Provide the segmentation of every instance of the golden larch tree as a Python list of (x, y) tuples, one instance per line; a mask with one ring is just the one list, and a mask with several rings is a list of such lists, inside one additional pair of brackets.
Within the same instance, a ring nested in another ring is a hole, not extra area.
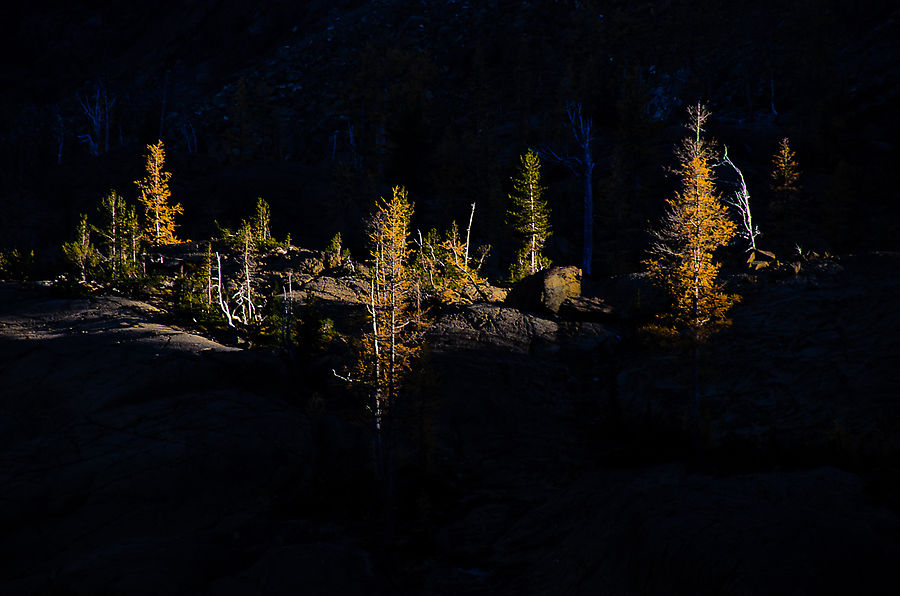
[(375, 425), (374, 458), (384, 492), (385, 525), (388, 536), (393, 532), (393, 444), (395, 437), (392, 414), (414, 363), (420, 355), (423, 321), (418, 298), (418, 288), (409, 265), (409, 226), (413, 208), (403, 187), (393, 187), (391, 200), (379, 199), (368, 232), (372, 262), (366, 299), (371, 320), (371, 330), (364, 338), (359, 367), (365, 381), (372, 391), (372, 405)]
[(421, 319), (414, 295), (415, 285), (413, 275), (409, 268), (409, 225), (413, 210), (406, 190), (400, 186), (393, 188), (391, 200), (379, 199), (368, 233), (371, 250), (372, 265), (367, 300), (372, 328), (366, 338), (364, 359), (375, 395), (376, 424), (381, 425), (381, 418), (399, 393), (403, 381), (418, 350), (418, 328)]
[(183, 208), (179, 203), (169, 204), (171, 194), (168, 184), (172, 174), (164, 170), (165, 156), (163, 143), (160, 139), (156, 145), (147, 145), (148, 153), (146, 163), (146, 169), (147, 175), (142, 179), (135, 182), (140, 192), (140, 201), (145, 210), (143, 233), (144, 239), (154, 246), (169, 244), (174, 244), (179, 242), (175, 235), (175, 216), (183, 213)]
[(773, 169), (771, 175), (772, 191), (777, 194), (796, 194), (799, 190), (799, 167), (796, 157), (796, 153), (791, 149), (788, 137), (785, 137), (780, 140), (778, 149), (773, 158)]
[(715, 189), (712, 174), (712, 165), (715, 159), (714, 144), (706, 141), (702, 135), (704, 122), (709, 118), (709, 112), (700, 104), (689, 109), (690, 118), (688, 127), (693, 134), (685, 139), (677, 152), (680, 162), (677, 172), (681, 178), (683, 188), (667, 201), (667, 209), (659, 227), (651, 232), (654, 238), (646, 264), (652, 277), (667, 290), (673, 302), (675, 323), (690, 330), (697, 340), (715, 329), (728, 325), (727, 312), (740, 297), (725, 293), (718, 279), (720, 264), (715, 259), (715, 252), (729, 243), (736, 235), (736, 224), (729, 216), (726, 206)]
[(772, 227), (780, 243), (779, 248), (788, 249), (803, 235), (803, 228), (808, 224), (804, 220), (804, 216), (800, 198), (800, 172), (796, 154), (790, 146), (789, 140), (786, 136), (780, 140), (778, 149), (772, 159), (772, 170), (770, 176), (770, 186), (772, 193), (772, 201), (770, 207), (770, 216)]

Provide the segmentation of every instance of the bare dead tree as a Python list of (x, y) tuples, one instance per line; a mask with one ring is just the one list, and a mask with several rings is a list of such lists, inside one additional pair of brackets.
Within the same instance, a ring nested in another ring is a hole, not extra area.
[(776, 117), (779, 115), (775, 107), (775, 90), (774, 75), (770, 77), (770, 105), (771, 113)]
[(158, 140), (163, 138), (165, 118), (166, 114), (167, 92), (168, 87), (169, 71), (167, 70), (164, 77), (162, 95), (160, 119)]
[(65, 139), (65, 125), (64, 120), (58, 108), (57, 107), (56, 116), (56, 124), (54, 127), (54, 132), (56, 136), (57, 146), (57, 164), (61, 166)]
[(595, 163), (592, 151), (592, 143), (595, 139), (593, 130), (592, 119), (584, 117), (582, 103), (568, 102), (566, 108), (570, 131), (574, 137), (579, 150), (579, 155), (571, 155), (567, 152), (562, 156), (551, 150), (547, 149), (541, 150), (541, 154), (567, 166), (575, 175), (583, 177), (584, 191), (584, 213), (582, 267), (584, 274), (590, 275), (591, 271), (593, 240), (593, 204), (592, 175)]
[(465, 249), (464, 262), (468, 267), (469, 257), (470, 235), (473, 222), (476, 204), (474, 201), (471, 205), (471, 211), (466, 234)]
[(358, 170), (361, 168), (361, 158), (357, 147), (354, 127), (352, 123), (348, 121), (348, 128), (347, 132), (348, 136), (348, 141), (351, 152), (353, 167)]
[(738, 189), (734, 191), (733, 197), (724, 199), (726, 203), (736, 209), (739, 216), (740, 222), (738, 234), (749, 243), (746, 252), (757, 250), (755, 239), (760, 233), (759, 229), (753, 222), (750, 204), (750, 195), (742, 172), (733, 162), (728, 155), (727, 150), (727, 146), (724, 147), (724, 155), (721, 163), (730, 166), (736, 173), (739, 180)]
[(98, 82), (93, 98), (88, 97), (82, 98), (78, 93), (76, 96), (85, 114), (91, 122), (92, 134), (79, 136), (80, 140), (89, 144), (89, 148), (92, 155), (98, 155), (100, 141), (102, 135), (104, 146), (104, 152), (109, 152), (109, 130), (110, 112), (117, 100), (116, 96), (111, 98), (103, 84)]
[(187, 121), (186, 123), (182, 124), (180, 128), (182, 135), (184, 138), (188, 153), (193, 154), (197, 153), (197, 136), (195, 130), (191, 121)]
[(234, 328), (232, 313), (227, 301), (223, 296), (223, 278), (221, 261), (221, 257), (218, 251), (216, 253), (216, 274), (215, 281), (217, 289), (217, 294), (219, 306), (226, 319), (227, 324), (231, 327)]
[(292, 338), (293, 320), (294, 319), (293, 308), (292, 273), (288, 271), (288, 283), (286, 287), (283, 286), (283, 306), (282, 329), (282, 344), (290, 357), (293, 357), (293, 342)]

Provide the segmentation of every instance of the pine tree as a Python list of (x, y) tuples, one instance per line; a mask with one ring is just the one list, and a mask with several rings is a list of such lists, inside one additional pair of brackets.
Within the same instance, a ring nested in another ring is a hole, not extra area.
[(146, 164), (147, 177), (135, 182), (140, 192), (140, 201), (145, 209), (144, 227), (143, 231), (144, 239), (154, 246), (169, 244), (174, 244), (179, 242), (175, 235), (175, 216), (183, 213), (183, 207), (179, 204), (169, 204), (171, 194), (168, 184), (172, 174), (163, 170), (165, 163), (165, 156), (163, 143), (160, 139), (156, 145), (147, 145), (148, 152)]
[(696, 339), (728, 323), (726, 312), (740, 297), (726, 294), (717, 278), (721, 264), (714, 259), (715, 251), (729, 243), (736, 234), (736, 224), (729, 218), (727, 209), (714, 187), (711, 165), (715, 157), (714, 145), (702, 138), (703, 126), (710, 114), (705, 107), (699, 104), (689, 109), (689, 128), (693, 135), (686, 138), (677, 152), (680, 162), (677, 172), (681, 177), (683, 188), (667, 201), (668, 208), (659, 228), (652, 232), (655, 240), (650, 250), (650, 256), (645, 262), (652, 277), (667, 289), (673, 302), (676, 325), (690, 329)]
[(551, 234), (550, 227), (550, 213), (548, 205), (542, 197), (544, 189), (540, 184), (540, 159), (530, 148), (520, 159), (521, 165), (519, 176), (512, 179), (514, 193), (509, 195), (513, 205), (508, 212), (509, 219), (518, 235), (523, 238), (523, 244), (511, 268), (510, 278), (515, 281), (527, 275), (533, 274), (550, 265), (550, 261), (541, 254), (545, 243)]

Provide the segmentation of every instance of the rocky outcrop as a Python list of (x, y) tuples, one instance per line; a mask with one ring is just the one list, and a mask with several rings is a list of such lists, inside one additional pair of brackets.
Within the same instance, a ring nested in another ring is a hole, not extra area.
[(524, 354), (555, 349), (558, 327), (556, 322), (510, 308), (497, 305), (481, 303), (458, 308), (440, 317), (428, 330), (426, 337), (428, 344), (437, 351), (474, 350), (504, 351), (519, 354)]
[(364, 281), (355, 277), (331, 277), (322, 276), (301, 278), (302, 282), (295, 287), (295, 299), (305, 300), (307, 292), (317, 299), (326, 301), (355, 304), (360, 304), (364, 303), (367, 290)]
[(683, 466), (673, 463), (640, 470), (596, 470), (519, 519), (493, 545), (496, 569), (513, 568), (521, 572), (494, 592), (502, 594), (608, 594), (612, 595), (705, 594), (891, 594), (894, 587), (894, 563), (900, 555), (900, 522), (895, 515), (868, 502), (859, 477), (831, 467), (724, 476), (688, 472)]
[[(190, 586), (208, 586), (216, 578), (227, 578), (258, 561), (250, 572), (284, 579), (288, 566), (299, 566), (309, 584), (335, 587), (334, 593), (361, 593), (320, 565), (319, 553), (334, 552), (333, 563), (363, 582), (368, 563), (351, 545), (318, 536), (316, 526), (298, 534), (285, 524), (265, 523), (280, 500), (311, 491), (320, 449), (306, 414), (279, 398), (294, 384), (282, 363), (269, 355), (230, 348), (158, 321), (159, 312), (150, 305), (124, 298), (60, 299), (32, 288), (4, 285), (0, 289), (0, 380), (0, 442), (4, 455), (0, 464), (3, 504), (0, 510), (0, 550), (4, 558), (0, 580), (2, 593), (178, 593)], [(284, 544), (278, 552), (267, 553), (275, 544)], [(270, 586), (260, 593), (283, 593)]]
[[(699, 352), (699, 383), (697, 389), (701, 416), (708, 421), (708, 439), (714, 446), (735, 442), (760, 448), (799, 452), (812, 449), (822, 452), (836, 450), (851, 454), (900, 453), (900, 405), (893, 390), (899, 383), (896, 362), (900, 332), (900, 257), (893, 255), (870, 255), (843, 259), (839, 262), (807, 263), (802, 272), (786, 279), (762, 277), (739, 288), (744, 298), (731, 312), (733, 325), (710, 340)], [(626, 362), (618, 376), (617, 393), (623, 411), (635, 419), (653, 418), (675, 427), (693, 409), (693, 365), (689, 352), (681, 354), (669, 351)]]
[(560, 318), (564, 320), (603, 323), (613, 322), (619, 319), (619, 314), (616, 309), (601, 298), (593, 297), (578, 296), (565, 299), (561, 305), (559, 311)]
[(582, 273), (579, 267), (572, 266), (565, 267), (554, 267), (543, 270), (520, 281), (511, 289), (506, 299), (506, 305), (523, 310), (548, 314), (556, 314), (565, 300), (572, 297), (577, 297), (581, 295), (581, 285)]

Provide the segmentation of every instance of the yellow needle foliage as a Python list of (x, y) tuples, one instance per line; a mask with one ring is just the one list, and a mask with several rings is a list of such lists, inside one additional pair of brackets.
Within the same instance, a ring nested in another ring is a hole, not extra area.
[(156, 144), (147, 146), (148, 152), (146, 163), (146, 169), (147, 175), (142, 179), (135, 182), (140, 192), (140, 201), (145, 210), (143, 233), (144, 239), (154, 246), (169, 244), (174, 244), (179, 242), (175, 235), (175, 216), (183, 213), (183, 207), (179, 204), (170, 204), (169, 200), (171, 196), (168, 183), (172, 173), (163, 170), (165, 163), (165, 154), (162, 140)]
[(403, 381), (419, 351), (418, 332), (422, 319), (417, 304), (413, 303), (415, 287), (409, 267), (409, 225), (413, 210), (405, 189), (399, 186), (394, 188), (391, 200), (380, 199), (368, 233), (371, 249), (372, 264), (367, 300), (372, 326), (364, 341), (363, 368), (368, 378), (374, 380), (376, 417), (379, 421), (399, 393)]
[(650, 256), (645, 262), (652, 277), (667, 289), (673, 302), (675, 323), (691, 330), (698, 339), (718, 328), (728, 325), (727, 312), (740, 296), (726, 294), (717, 278), (721, 264), (714, 259), (715, 251), (729, 243), (736, 234), (736, 224), (729, 216), (726, 206), (714, 189), (711, 161), (715, 158), (713, 145), (702, 138), (702, 127), (709, 114), (702, 105), (690, 108), (690, 128), (694, 135), (685, 139), (678, 153), (680, 165), (677, 171), (682, 180), (682, 189), (667, 201), (667, 210), (659, 229), (652, 231), (655, 240), (650, 250)]
[(773, 170), (771, 174), (772, 182), (772, 188), (776, 195), (788, 196), (796, 194), (799, 190), (799, 178), (800, 174), (796, 154), (791, 148), (789, 143), (789, 139), (786, 137), (781, 139), (778, 150), (773, 158)]
[(773, 230), (779, 242), (779, 249), (790, 249), (804, 236), (803, 231), (808, 225), (808, 218), (804, 217), (804, 211), (801, 199), (800, 170), (795, 153), (790, 146), (789, 139), (785, 137), (780, 140), (778, 149), (773, 157), (772, 164), (771, 179), (772, 201), (770, 205), (770, 216)]

